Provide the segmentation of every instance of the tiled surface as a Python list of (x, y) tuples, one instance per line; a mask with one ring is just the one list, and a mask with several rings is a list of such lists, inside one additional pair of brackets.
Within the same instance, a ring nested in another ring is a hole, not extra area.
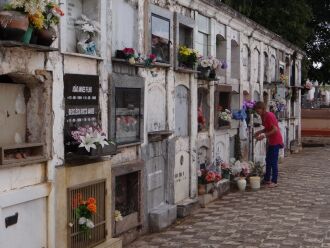
[(180, 247), (184, 248), (201, 247), (217, 248), (236, 247), (249, 248), (258, 247), (285, 248), (290, 247), (294, 248), (307, 247), (330, 247), (330, 148), (309, 148), (300, 153), (288, 157), (280, 167), (280, 174), (279, 187), (272, 189), (262, 189), (256, 192), (232, 193), (213, 203), (209, 204), (206, 208), (198, 210), (191, 216), (162, 232), (145, 236), (126, 247), (133, 248), (151, 248)]

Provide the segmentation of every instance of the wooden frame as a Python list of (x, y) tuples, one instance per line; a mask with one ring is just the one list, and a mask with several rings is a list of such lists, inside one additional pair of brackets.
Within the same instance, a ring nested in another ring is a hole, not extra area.
[(170, 11), (155, 5), (151, 4), (149, 8), (148, 22), (148, 26), (146, 29), (148, 32), (147, 36), (146, 34), (147, 40), (147, 53), (151, 53), (152, 51), (152, 46), (151, 42), (152, 38), (152, 17), (153, 15), (169, 20), (169, 48), (169, 62), (167, 63), (159, 63), (157, 64), (173, 65), (173, 17), (173, 13)]
[(174, 14), (174, 57), (173, 55), (175, 71), (176, 70), (180, 72), (188, 72), (192, 73), (197, 72), (196, 70), (183, 68), (179, 66), (178, 55), (180, 44), (180, 25), (182, 25), (192, 30), (192, 35), (191, 46), (193, 47), (188, 47), (194, 49), (195, 47), (196, 38), (195, 36), (196, 28), (197, 28), (195, 20), (191, 18), (185, 16), (176, 12)]
[(222, 129), (226, 129), (231, 128), (231, 124), (224, 126), (219, 126), (219, 125), (216, 108), (219, 104), (219, 97), (221, 93), (225, 93), (228, 94), (227, 104), (229, 111), (231, 107), (232, 90), (232, 86), (228, 85), (217, 85), (216, 87), (215, 85), (214, 98), (214, 129), (217, 130)]
[(141, 139), (125, 143), (119, 143), (120, 146), (129, 145), (132, 143), (138, 143), (143, 142), (144, 132), (144, 78), (123, 74), (113, 73), (110, 78), (111, 84), (111, 96), (109, 100), (111, 104), (109, 109), (110, 113), (109, 114), (109, 135), (112, 139), (116, 140), (116, 88), (122, 88), (141, 89), (140, 104), (140, 138)]

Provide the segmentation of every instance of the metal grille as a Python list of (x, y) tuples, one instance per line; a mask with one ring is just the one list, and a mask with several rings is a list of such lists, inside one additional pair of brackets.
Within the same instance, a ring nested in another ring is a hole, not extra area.
[[(69, 222), (73, 224), (71, 228), (69, 228), (68, 235), (68, 247), (73, 248), (88, 248), (93, 247), (100, 243), (104, 242), (106, 238), (106, 231), (105, 208), (105, 204), (106, 184), (105, 179), (101, 181), (93, 182), (68, 189), (68, 218)], [(94, 228), (89, 230), (85, 232), (80, 230), (79, 226), (78, 221), (75, 216), (74, 208), (72, 203), (80, 194), (85, 201), (90, 197), (94, 197), (96, 200), (97, 210), (96, 214), (93, 215), (92, 220), (95, 226)]]

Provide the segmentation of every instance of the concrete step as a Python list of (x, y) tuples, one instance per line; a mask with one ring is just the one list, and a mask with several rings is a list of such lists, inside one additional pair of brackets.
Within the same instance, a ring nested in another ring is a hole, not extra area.
[(179, 218), (183, 218), (190, 215), (192, 212), (198, 208), (199, 208), (199, 204), (198, 198), (194, 198), (196, 199), (186, 199), (181, 202), (177, 204), (177, 217)]
[(153, 232), (158, 232), (164, 229), (172, 224), (176, 221), (177, 217), (177, 206), (175, 205), (164, 204), (150, 211), (149, 216), (149, 223), (150, 231)]

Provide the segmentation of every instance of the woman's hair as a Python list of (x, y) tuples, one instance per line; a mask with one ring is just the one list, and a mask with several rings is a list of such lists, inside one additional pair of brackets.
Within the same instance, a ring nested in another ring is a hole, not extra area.
[(264, 102), (259, 101), (257, 102), (256, 103), (254, 107), (254, 109), (259, 109), (266, 110), (266, 104), (265, 106)]

